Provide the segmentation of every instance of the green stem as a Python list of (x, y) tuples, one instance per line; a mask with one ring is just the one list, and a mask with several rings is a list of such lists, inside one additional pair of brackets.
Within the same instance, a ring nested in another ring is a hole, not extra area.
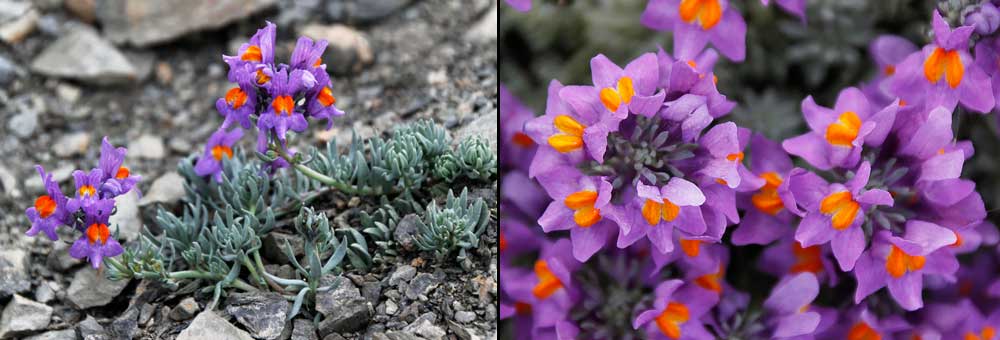
[(381, 194), (381, 190), (377, 190), (367, 187), (357, 187), (325, 175), (305, 165), (295, 162), (289, 154), (280, 147), (272, 144), (271, 149), (276, 151), (280, 157), (293, 166), (298, 171), (304, 175), (320, 182), (324, 184), (335, 188), (340, 191), (348, 194), (369, 196)]
[(266, 283), (263, 279), (258, 273), (254, 264), (250, 262), (249, 258), (245, 255), (241, 256), (242, 260), (244, 266), (247, 267), (250, 272), (252, 278), (254, 278), (257, 282), (259, 287), (265, 287)]

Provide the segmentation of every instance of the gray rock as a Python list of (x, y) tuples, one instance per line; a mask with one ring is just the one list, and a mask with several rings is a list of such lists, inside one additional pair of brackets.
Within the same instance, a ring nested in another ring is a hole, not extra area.
[(117, 339), (134, 339), (139, 330), (138, 323), (138, 318), (140, 313), (139, 309), (134, 306), (131, 306), (109, 325), (110, 333)]
[(411, 280), (405, 293), (408, 299), (414, 300), (418, 299), (422, 295), (427, 295), (435, 289), (439, 283), (437, 279), (431, 273), (420, 273)]
[(395, 301), (391, 300), (387, 300), (385, 303), (385, 313), (388, 315), (395, 315), (397, 311), (398, 312), (399, 308), (397, 303)]
[(64, 242), (55, 242), (53, 245), (53, 249), (47, 254), (47, 265), (53, 269), (62, 272), (82, 263), (84, 261), (71, 257), (68, 252), (70, 245)]
[(230, 296), (227, 301), (226, 313), (235, 318), (238, 323), (244, 326), (252, 336), (258, 339), (273, 340), (279, 338), (285, 327), (285, 322), (290, 306), (283, 296), (277, 293), (237, 293)]
[(0, 165), (0, 192), (15, 198), (20, 196), (21, 192), (18, 190), (17, 183), (17, 179), (14, 173), (6, 168)]
[(285, 251), (286, 243), (291, 246), (292, 251), (295, 256), (299, 256), (303, 255), (303, 239), (298, 236), (280, 233), (268, 233), (262, 241), (262, 250), (264, 257), (274, 263), (283, 264), (290, 263), (290, 259), (286, 256)]
[(29, 254), (23, 250), (14, 248), (0, 251), (0, 297), (4, 298), (14, 294), (26, 292), (31, 289), (31, 279), (29, 275)]
[(276, 4), (278, 0), (221, 0), (213, 1), (191, 0), (165, 0), (157, 1), (135, 0), (111, 0), (97, 2), (97, 18), (103, 25), (105, 35), (112, 41), (118, 43), (128, 43), (141, 47), (170, 41), (192, 32), (219, 28), (239, 19), (244, 18)]
[(253, 338), (246, 332), (239, 329), (214, 313), (210, 310), (206, 310), (198, 315), (187, 328), (182, 331), (176, 338), (178, 340), (252, 340)]
[(497, 32), (498, 20), (498, 5), (495, 1), (493, 8), (466, 32), (464, 38), (469, 41), (484, 42), (496, 41), (498, 36)]
[(88, 266), (77, 271), (73, 279), (67, 292), (68, 297), (71, 303), (80, 309), (85, 309), (93, 307), (104, 306), (120, 294), (123, 289), (128, 285), (129, 280), (112, 281), (107, 278)]
[(25, 338), (25, 340), (59, 340), (76, 339), (76, 332), (72, 329), (65, 329), (63, 330), (59, 330), (51, 331)]
[(136, 71), (136, 81), (142, 82), (149, 78), (153, 71), (154, 63), (156, 59), (155, 53), (146, 51), (126, 51), (125, 55), (133, 65)]
[(4, 86), (12, 81), (22, 72), (18, 66), (14, 62), (10, 61), (6, 56), (0, 55), (0, 86)]
[(421, 217), (415, 214), (408, 214), (401, 219), (398, 223), (395, 231), (394, 232), (394, 238), (399, 246), (408, 251), (412, 251), (416, 249), (415, 238), (418, 232), (418, 227)]
[(96, 0), (65, 0), (64, 7), (78, 18), (88, 23), (93, 23), (96, 19)]
[(328, 70), (336, 74), (346, 75), (357, 73), (374, 62), (374, 53), (367, 38), (360, 32), (350, 27), (343, 25), (325, 25), (311, 24), (300, 29), (299, 33), (314, 39), (325, 39), (330, 43), (323, 55), (323, 60), (332, 61), (338, 61), (327, 63)]
[(20, 42), (30, 34), (35, 29), (40, 15), (38, 10), (33, 7), (31, 2), (25, 1), (18, 1), (4, 0), (0, 2), (0, 39), (10, 45), (14, 45)]
[(428, 340), (442, 340), (447, 333), (442, 328), (435, 325), (429, 319), (421, 318), (409, 325), (402, 330), (405, 333), (417, 335)]
[(471, 327), (464, 327), (452, 321), (448, 321), (448, 327), (454, 335), (455, 334), (460, 340), (481, 340), (484, 338)]
[(184, 299), (170, 311), (169, 316), (171, 320), (180, 321), (187, 320), (195, 316), (200, 309), (200, 307), (196, 301), (193, 298), (189, 297)]
[(145, 206), (150, 204), (159, 202), (168, 204), (172, 204), (177, 202), (185, 195), (184, 180), (178, 173), (173, 171), (165, 174), (156, 179), (151, 186), (149, 191), (142, 198), (139, 202), (139, 206)]
[[(136, 80), (136, 70), (126, 57), (110, 43), (99, 36), (97, 32), (87, 26), (80, 25), (50, 45), (37, 57), (33, 61), (30, 66), (33, 71), (46, 76), (76, 79), (81, 81), (100, 85), (122, 83)], [(92, 62), (98, 59), (102, 62)]]
[(35, 291), (35, 298), (38, 302), (43, 303), (48, 303), (56, 298), (56, 293), (52, 286), (56, 283), (53, 282), (43, 281), (38, 286)]
[(36, 302), (18, 295), (14, 295), (12, 300), (7, 304), (0, 316), (0, 339), (4, 339), (22, 336), (26, 333), (42, 330), (49, 325), (53, 310), (52, 308), (44, 304)]
[(355, 0), (353, 1), (331, 1), (327, 3), (327, 14), (330, 19), (334, 21), (339, 21), (363, 23), (370, 23), (382, 19), (395, 13), (409, 4), (411, 0), (365, 0), (359, 1)]
[(164, 158), (166, 154), (165, 147), (162, 138), (148, 134), (144, 134), (128, 143), (129, 156), (138, 158), (151, 159), (155, 160)]
[(59, 98), (65, 102), (69, 104), (73, 104), (77, 102), (81, 96), (81, 92), (80, 88), (69, 84), (61, 83), (56, 86), (55, 91)]
[(408, 282), (416, 275), (417, 271), (413, 266), (407, 265), (404, 265), (397, 267), (390, 277), (389, 282), (389, 286), (397, 286), (401, 282)]
[(85, 132), (78, 132), (66, 134), (59, 138), (52, 147), (55, 154), (60, 157), (68, 157), (79, 154), (83, 154), (85, 152), (89, 145), (91, 137), (89, 133)]
[(456, 312), (454, 317), (456, 321), (463, 323), (468, 323), (474, 321), (476, 317), (476, 314), (472, 312), (466, 311), (458, 311), (460, 312)]
[(125, 194), (114, 197), (117, 212), (109, 218), (109, 225), (112, 230), (117, 229), (120, 237), (127, 241), (132, 241), (138, 238), (143, 224), (138, 206), (139, 197), (136, 190), (131, 190)]
[(312, 321), (305, 319), (295, 319), (294, 321), (293, 332), (291, 336), (291, 340), (318, 340), (318, 337), (316, 333), (316, 329)]
[(498, 150), (498, 135), (496, 127), (498, 123), (498, 118), (497, 111), (493, 110), (491, 113), (479, 117), (458, 130), (455, 134), (454, 143), (457, 144), (462, 140), (474, 136), (480, 136), (486, 140), (495, 154)]
[(362, 296), (359, 290), (348, 278), (341, 276), (332, 277), (328, 276), (321, 281), (321, 287), (330, 286), (328, 291), (318, 293), (316, 297), (316, 310), (324, 314), (325, 318), (319, 325), (321, 335), (325, 336), (332, 333), (354, 332), (363, 329), (370, 320), (374, 311), (370, 302)]
[(99, 322), (92, 316), (88, 315), (85, 320), (79, 323), (76, 327), (78, 337), (84, 340), (110, 340), (110, 336)]
[(29, 138), (34, 132), (38, 125), (38, 113), (33, 110), (25, 110), (10, 118), (6, 127), (15, 135), (22, 138)]
[(373, 306), (378, 304), (381, 298), (382, 286), (382, 281), (367, 281), (362, 284), (361, 290), (362, 296), (368, 300)]

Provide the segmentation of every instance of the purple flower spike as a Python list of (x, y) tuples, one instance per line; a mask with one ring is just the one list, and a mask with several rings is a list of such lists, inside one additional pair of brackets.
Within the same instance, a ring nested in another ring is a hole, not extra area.
[(770, 140), (759, 134), (755, 134), (750, 140), (750, 149), (752, 153), (751, 164), (753, 174), (764, 180), (764, 184), (754, 192), (741, 194), (739, 199), (740, 205), (746, 212), (741, 221), (740, 225), (732, 235), (732, 241), (735, 245), (758, 244), (767, 244), (780, 238), (786, 233), (790, 232), (789, 226), (795, 216), (785, 205), (790, 195), (787, 179), (793, 167), (791, 160), (778, 143)]
[(326, 129), (332, 128), (333, 118), (346, 114), (335, 106), (336, 98), (333, 94), (332, 83), (329, 79), (329, 75), (325, 72), (325, 64), (321, 69), (317, 68), (313, 69), (317, 85), (311, 88), (306, 94), (307, 100), (305, 114), (314, 119), (326, 119)]
[(100, 199), (99, 190), (102, 186), (104, 177), (103, 172), (100, 168), (94, 168), (89, 172), (85, 172), (81, 170), (76, 170), (71, 174), (74, 177), (75, 187), (74, 195), (72, 195), (67, 204), (67, 211), (74, 212), (81, 208), (85, 208)]
[(263, 76), (262, 67), (272, 67), (274, 60), (274, 54), (276, 30), (276, 26), (271, 22), (267, 22), (266, 26), (258, 30), (251, 38), (248, 42), (241, 45), (236, 56), (223, 56), (224, 61), (230, 66), (228, 77), (230, 82), (237, 83), (241, 73), (252, 73), (258, 84), (265, 84), (269, 79)]
[(852, 87), (841, 91), (833, 110), (816, 104), (810, 96), (803, 100), (802, 109), (806, 121), (812, 131), (808, 133), (784, 141), (782, 145), (787, 152), (803, 158), (818, 169), (827, 170), (836, 167), (853, 168), (860, 159), (863, 144), (878, 146), (883, 142), (893, 125), (898, 105), (894, 103), (876, 113), (870, 105), (864, 94), (856, 88)]
[(844, 184), (836, 183), (830, 184), (813, 173), (805, 173), (797, 176), (790, 185), (796, 202), (805, 207), (806, 213), (795, 232), (795, 239), (805, 247), (823, 244), (831, 242), (834, 255), (843, 271), (850, 271), (866, 246), (865, 235), (861, 225), (865, 220), (865, 211), (876, 205), (892, 206), (894, 202), (889, 192), (879, 189), (865, 190), (871, 170), (870, 164), (866, 161), (861, 164), (854, 177)]
[(121, 254), (123, 249), (116, 239), (113, 238), (107, 225), (109, 216), (114, 207), (114, 200), (108, 199), (98, 201), (83, 208), (86, 215), (82, 230), (84, 234), (73, 244), (69, 250), (69, 254), (75, 258), (81, 259), (85, 257), (89, 259), (93, 268), (98, 269), (101, 265), (104, 257), (113, 257)]
[(36, 166), (36, 169), (42, 178), (47, 194), (39, 197), (35, 200), (34, 205), (26, 210), (25, 212), (32, 224), (30, 229), (25, 233), (29, 236), (34, 236), (41, 232), (45, 234), (49, 239), (54, 241), (58, 240), (58, 236), (56, 232), (57, 227), (61, 224), (65, 224), (67, 212), (67, 199), (60, 190), (59, 186), (52, 178), (52, 174), (47, 174), (41, 166)]
[(858, 283), (855, 299), (856, 304), (872, 293), (887, 285), (890, 294), (902, 308), (911, 311), (924, 307), (921, 295), (924, 274), (941, 276), (950, 281), (955, 281), (954, 273), (960, 265), (951, 251), (943, 248), (957, 242), (956, 234), (951, 230), (923, 221), (912, 220), (907, 222), (905, 234), (901, 237), (895, 236), (887, 231), (880, 232), (873, 242), (871, 250), (858, 262), (855, 273)]
[(746, 24), (740, 14), (730, 6), (728, 0), (650, 0), (641, 18), (643, 25), (659, 31), (674, 31), (674, 41), (689, 39), (692, 46), (704, 46), (709, 42), (724, 55), (731, 60), (738, 62), (745, 60), (745, 46)]
[(211, 175), (215, 181), (222, 182), (222, 164), (223, 158), (231, 159), (233, 156), (232, 146), (242, 137), (243, 131), (238, 128), (228, 132), (223, 129), (218, 130), (211, 135), (206, 145), (204, 153), (198, 160), (194, 168), (195, 173), (200, 176), (207, 176)]
[(819, 288), (816, 276), (811, 273), (804, 273), (785, 278), (777, 284), (764, 303), (764, 307), (770, 314), (770, 322), (773, 326), (772, 338), (786, 338), (812, 334), (820, 324), (822, 314), (810, 310), (810, 305), (819, 293)]
[(937, 11), (934, 11), (932, 26), (934, 33), (934, 43), (927, 45), (920, 51), (911, 54), (897, 68), (899, 75), (890, 85), (891, 93), (909, 103), (924, 103), (928, 107), (942, 106), (952, 111), (959, 102), (969, 110), (985, 113), (993, 109), (995, 101), (991, 82), (988, 75), (976, 64), (967, 50), (970, 36), (974, 29), (972, 26), (962, 26), (952, 30)]
[(699, 318), (719, 302), (719, 296), (715, 293), (692, 284), (686, 284), (680, 280), (675, 279), (664, 282), (656, 286), (654, 308), (640, 313), (633, 322), (633, 326), (636, 330), (644, 326), (649, 339), (716, 339), (705, 328)]
[(251, 126), (250, 116), (255, 112), (257, 104), (257, 92), (254, 73), (248, 71), (237, 73), (234, 77), (238, 86), (232, 88), (226, 92), (224, 98), (219, 98), (216, 102), (216, 108), (219, 113), (225, 117), (222, 128), (227, 128), (234, 123), (238, 123), (243, 129), (249, 129)]

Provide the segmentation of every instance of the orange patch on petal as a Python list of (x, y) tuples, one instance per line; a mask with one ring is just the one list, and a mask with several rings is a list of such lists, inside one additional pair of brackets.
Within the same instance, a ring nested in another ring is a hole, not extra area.
[(699, 240), (693, 240), (681, 239), (679, 242), (682, 250), (687, 256), (692, 257), (697, 257), (700, 252), (700, 244), (703, 242)]
[(820, 212), (831, 216), (832, 227), (837, 230), (844, 230), (852, 225), (860, 209), (860, 205), (854, 201), (850, 192), (844, 191), (840, 191), (829, 195), (822, 200), (820, 206)]
[(926, 260), (923, 256), (912, 256), (906, 253), (901, 249), (894, 245), (892, 245), (885, 264), (886, 270), (892, 277), (899, 278), (908, 272), (916, 271), (923, 268)]
[(241, 56), (241, 60), (245, 61), (249, 61), (262, 62), (262, 53), (260, 47), (256, 45), (250, 45)]
[(539, 281), (532, 290), (533, 295), (537, 298), (543, 300), (547, 298), (563, 287), (561, 282), (550, 270), (546, 261), (544, 260), (535, 261), (534, 270)]
[(885, 75), (890, 76), (894, 74), (896, 70), (895, 66), (893, 65), (887, 65), (886, 67), (885, 65), (884, 71)]
[(317, 58), (317, 59), (313, 65), (313, 67), (318, 67), (322, 65), (322, 58)]
[(56, 201), (47, 195), (39, 196), (35, 201), (34, 206), (39, 214), (40, 218), (46, 218), (52, 215), (55, 211), (57, 206)]
[(743, 152), (738, 152), (731, 154), (727, 155), (726, 159), (730, 161), (742, 161), (745, 157)]
[(790, 269), (790, 273), (800, 273), (805, 272), (818, 273), (823, 270), (823, 266), (821, 256), (821, 248), (818, 246), (807, 247), (803, 248), (799, 242), (795, 241), (793, 244), (792, 252), (796, 258), (796, 262)]
[(323, 106), (328, 107), (336, 103), (336, 98), (332, 94), (332, 90), (328, 87), (324, 87), (317, 96), (317, 99)]
[(586, 127), (573, 118), (567, 115), (558, 115), (553, 122), (554, 125), (562, 134), (556, 134), (548, 138), (549, 145), (560, 152), (565, 153), (579, 149), (583, 147), (583, 141), (582, 137)]
[(116, 172), (115, 177), (117, 179), (124, 179), (130, 176), (130, 170), (126, 167), (122, 166), (121, 165)]
[(958, 232), (953, 231), (954, 234), (956, 238), (956, 240), (952, 245), (951, 243), (951, 247), (959, 247), (963, 244), (963, 240)]
[(840, 115), (836, 121), (830, 124), (827, 128), (825, 138), (831, 145), (840, 146), (851, 147), (854, 140), (858, 135), (862, 122), (855, 112), (851, 111), (846, 111)]
[(502, 252), (507, 248), (508, 244), (503, 232), (500, 232), (499, 237), (499, 250)]
[(79, 188), (78, 192), (79, 192), (80, 196), (94, 196), (96, 193), (96, 189), (91, 185), (84, 185)]
[(283, 95), (275, 98), (272, 102), (272, 107), (276, 115), (280, 116), (283, 113), (290, 117), (294, 109), (294, 102), (291, 96)]
[(602, 89), (599, 94), (599, 97), (601, 101), (608, 110), (612, 112), (617, 112), (621, 104), (629, 104), (634, 94), (634, 89), (633, 80), (629, 77), (625, 76), (620, 78), (617, 83), (616, 88), (607, 87)]
[(217, 145), (212, 148), (211, 152), (213, 157), (217, 160), (221, 160), (223, 156), (231, 159), (233, 155), (233, 151), (230, 147), (223, 145)]
[(755, 208), (763, 212), (773, 216), (780, 212), (784, 207), (783, 202), (777, 191), (778, 188), (783, 182), (782, 178), (776, 172), (768, 172), (761, 174), (761, 178), (765, 179), (765, 185), (756, 193), (751, 196), (751, 201)]
[(527, 315), (531, 313), (532, 309), (531, 305), (523, 302), (515, 302), (515, 312), (519, 315)]
[(104, 224), (99, 224), (95, 223), (88, 227), (85, 233), (91, 245), (100, 242), (100, 245), (104, 245), (107, 241), (110, 235), (109, 228)]
[(526, 134), (522, 132), (516, 132), (512, 137), (512, 142), (516, 145), (523, 147), (530, 147), (534, 145), (534, 141)]
[(924, 62), (924, 73), (925, 77), (930, 83), (936, 84), (943, 75), (951, 88), (956, 88), (960, 83), (964, 75), (964, 66), (962, 63), (960, 54), (956, 50), (948, 51), (938, 46)]
[(701, 276), (695, 279), (695, 283), (703, 288), (713, 291), (717, 293), (722, 293), (722, 286), (721, 282), (724, 274), (724, 269), (720, 264), (718, 271), (714, 273)]
[(564, 200), (564, 204), (570, 209), (575, 210), (574, 217), (574, 221), (581, 227), (589, 227), (601, 220), (600, 210), (593, 207), (596, 202), (598, 197), (597, 191), (584, 191), (579, 191), (569, 195)]
[(656, 317), (655, 322), (662, 334), (672, 339), (679, 339), (681, 336), (680, 326), (690, 319), (690, 314), (686, 305), (676, 302), (669, 302), (667, 306), (660, 315)]
[(225, 97), (226, 103), (230, 105), (234, 109), (238, 109), (244, 105), (247, 99), (247, 94), (238, 87), (234, 87), (226, 92)]
[(867, 324), (862, 321), (854, 325), (849, 331), (847, 335), (847, 340), (881, 340), (881, 335)]
[(690, 23), (697, 21), (704, 30), (712, 29), (720, 20), (722, 15), (722, 8), (718, 0), (682, 0), (678, 8), (679, 15), (683, 21)]
[(256, 71), (256, 78), (255, 78), (258, 84), (264, 84), (268, 82), (271, 78), (261, 70), (257, 70), (259, 71)]

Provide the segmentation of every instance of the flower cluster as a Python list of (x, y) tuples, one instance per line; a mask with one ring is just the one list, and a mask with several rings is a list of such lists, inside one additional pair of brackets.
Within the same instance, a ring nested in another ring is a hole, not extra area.
[[(522, 338), (636, 338), (635, 330), (652, 339), (784, 338), (854, 339), (911, 338), (995, 339), (1000, 322), (1000, 283), (995, 274), (996, 254), (974, 252), (982, 246), (994, 247), (1000, 238), (974, 182), (962, 177), (963, 164), (975, 153), (971, 142), (957, 139), (951, 117), (963, 111), (990, 112), (996, 107), (1000, 37), (992, 36), (1000, 23), (1000, 13), (989, 1), (964, 15), (966, 25), (952, 29), (936, 10), (931, 17), (933, 42), (921, 49), (901, 37), (880, 36), (869, 47), (879, 73), (870, 83), (841, 90), (835, 102), (821, 105), (809, 95), (800, 105), (809, 132), (779, 142), (721, 120), (736, 104), (717, 91), (713, 68), (719, 53), (705, 46), (709, 42), (730, 60), (742, 61), (745, 26), (737, 10), (724, 1), (651, 0), (641, 20), (647, 27), (674, 31), (674, 52), (644, 53), (622, 68), (600, 54), (591, 60), (592, 84), (565, 86), (554, 80), (549, 86), (544, 115), (536, 117), (501, 85), (501, 164), (503, 176), (499, 243), (501, 276), (501, 319), (511, 319)], [(803, 13), (804, 2), (778, 2), (792, 13)], [(958, 255), (974, 256), (972, 266), (960, 265)], [(772, 284), (767, 295), (746, 288)], [(758, 270), (732, 265), (756, 261)], [(977, 33), (974, 59), (968, 42)]]
[(80, 238), (75, 241), (69, 250), (71, 256), (78, 259), (87, 258), (95, 269), (100, 267), (104, 258), (120, 255), (124, 250), (112, 234), (108, 225), (110, 216), (115, 212), (115, 197), (125, 194), (132, 190), (138, 190), (135, 186), (141, 180), (140, 176), (132, 174), (123, 164), (127, 150), (122, 147), (115, 148), (105, 136), (102, 142), (99, 165), (88, 172), (77, 170), (72, 173), (76, 187), (71, 195), (64, 195), (52, 174), (47, 173), (40, 164), (35, 167), (42, 179), (46, 194), (39, 196), (25, 212), (32, 225), (26, 234), (32, 236), (42, 233), (54, 241), (58, 240), (57, 230), (59, 226), (66, 226), (81, 232)]
[[(287, 131), (304, 132), (308, 127), (307, 118), (326, 119), (326, 129), (332, 128), (332, 118), (345, 114), (335, 106), (331, 80), (321, 56), (329, 43), (324, 40), (315, 41), (307, 37), (300, 37), (291, 55), (289, 64), (275, 62), (276, 26), (268, 21), (266, 26), (258, 30), (247, 43), (242, 44), (236, 56), (222, 56), (229, 67), (228, 80), (237, 85), (227, 91), (224, 97), (216, 100), (216, 109), (225, 119), (220, 128), (208, 140), (204, 153), (197, 163), (195, 169), (200, 176), (211, 176), (221, 182), (222, 160), (232, 158), (233, 152), (232, 147), (243, 135), (242, 129), (250, 129), (255, 126), (257, 131), (257, 151), (263, 153), (275, 149), (287, 152)], [(275, 159), (268, 165), (273, 169), (288, 167), (288, 162), (283, 159)]]

